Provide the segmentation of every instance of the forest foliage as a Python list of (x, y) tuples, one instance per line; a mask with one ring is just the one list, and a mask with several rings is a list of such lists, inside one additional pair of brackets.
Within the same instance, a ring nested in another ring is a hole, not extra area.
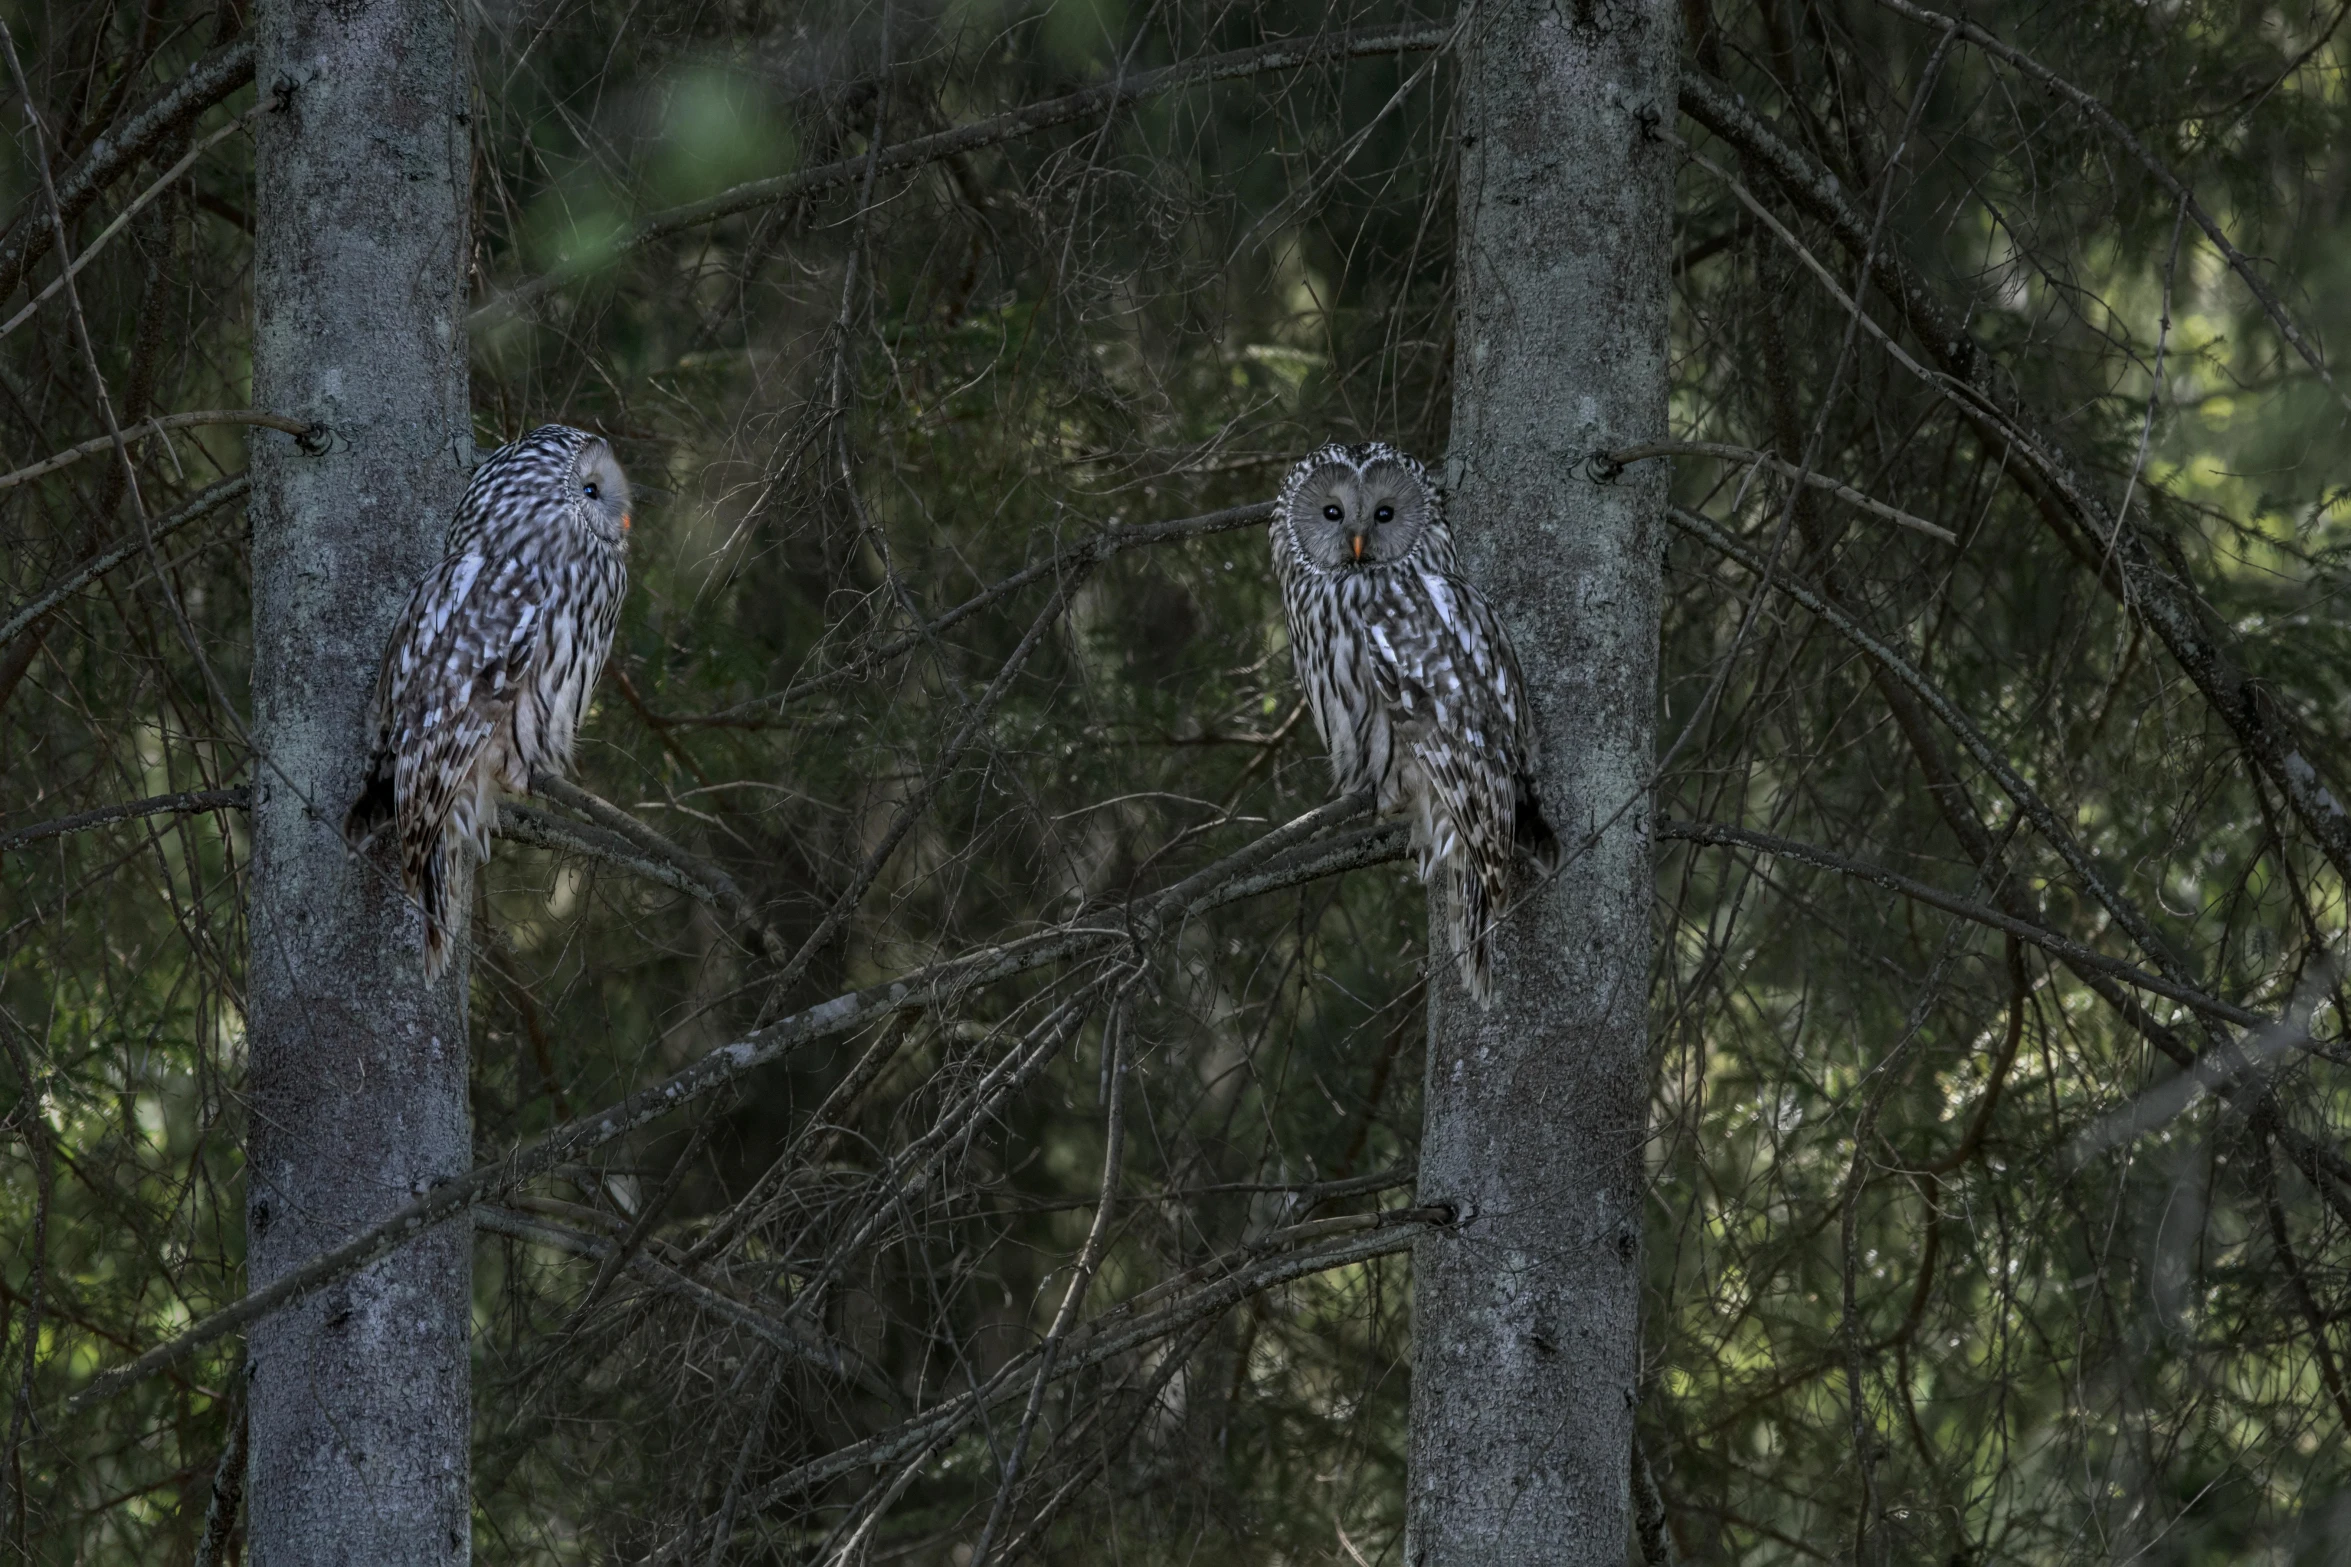
[[(1641, 1458), (1687, 1561), (2320, 1563), (2351, 1543), (2351, 1219), (2341, 853), (2309, 801), (2351, 775), (2349, 382), (2319, 367), (2344, 334), (2346, 5), (2103, 1), (1966, 5), (1976, 37), (1903, 0), (1687, 0), (1683, 95), (1670, 426), (1680, 524), (1666, 555)], [(1254, 512), (1298, 454), (1335, 435), (1445, 453), (1455, 248), (1448, 14), (1397, 7), (521, 0), (478, 8), (473, 355), (480, 446), (557, 419), (606, 434), (638, 485), (629, 604), (581, 749), (580, 782), (725, 873), (753, 912), (649, 878), (594, 834), (512, 831), (484, 875), (473, 964), (474, 1135), (488, 1161), (825, 999), (1043, 931), (1128, 931), (1143, 901), (1327, 798)], [(1424, 906), (1390, 838), (1357, 829), (1353, 862), (824, 1039), (485, 1208), (476, 1252), (476, 1553), (490, 1561), (883, 1559), (968, 1564), (1015, 1442), (1027, 1455), (992, 1542), (1056, 1561), (1401, 1561), (1411, 1188), (1423, 1051)], [(234, 498), (164, 530), (277, 432), (208, 423), (141, 444), (139, 501), (98, 457), (0, 491), (0, 1364), (8, 1368), (0, 1536), (44, 1563), (188, 1558), (238, 1409), (234, 1338), (68, 1416), (77, 1389), (240, 1296), (248, 539)], [(82, 270), (16, 322), (57, 273), (38, 158), (70, 171), (141, 107), (237, 45), (238, 5), (22, 5), (7, 19), (40, 119), (0, 162), (0, 468), (168, 413), (248, 407), (251, 300), (251, 78), (155, 139), (63, 225)], [(1076, 1276), (1097, 1346), (1130, 1321), (1158, 1331), (1055, 1378), (1025, 1423), (1026, 1371)], [(920, 159), (883, 151), (1088, 90), (1085, 111)], [(936, 1433), (920, 1416), (1012, 1369), (1017, 1397)], [(1125, 1118), (1107, 1230), (1090, 1247), (1113, 1104)], [(125, 559), (20, 626), (45, 590), (125, 543)], [(1876, 501), (1874, 511), (1738, 454), (1761, 451)], [(1229, 54), (1229, 75), (1148, 75)]]

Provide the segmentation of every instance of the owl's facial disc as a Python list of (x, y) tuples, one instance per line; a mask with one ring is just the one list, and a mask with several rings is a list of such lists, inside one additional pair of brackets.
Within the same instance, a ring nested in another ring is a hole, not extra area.
[(626, 534), (632, 523), (631, 491), (625, 475), (608, 445), (600, 440), (583, 447), (573, 465), (573, 485), (579, 501), (593, 522), (615, 534)]
[(1396, 563), (1412, 555), (1430, 518), (1426, 489), (1408, 470), (1391, 462), (1376, 462), (1361, 471), (1333, 462), (1299, 487), (1290, 522), (1305, 554), (1327, 570), (1368, 569)]

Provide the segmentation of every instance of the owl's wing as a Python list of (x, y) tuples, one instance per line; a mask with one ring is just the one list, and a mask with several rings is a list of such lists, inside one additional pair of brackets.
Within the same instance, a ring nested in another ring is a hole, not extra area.
[(490, 740), (512, 711), (516, 688), (534, 658), (547, 610), (544, 586), (518, 557), (492, 561), (475, 548), (447, 557), (418, 585), (395, 632), (380, 679), (384, 725), (394, 768), (401, 838), (410, 855), (429, 851)]
[(1502, 778), (1513, 779), (1530, 769), (1529, 734), (1524, 713), (1524, 682), (1508, 637), (1486, 600), (1471, 585), (1439, 572), (1423, 572), (1402, 578), (1373, 623), (1373, 677), (1383, 697), (1419, 738), (1416, 745), (1438, 740), (1451, 752), (1475, 758)]
[(1531, 768), (1524, 704), (1524, 682), (1506, 633), (1483, 597), (1467, 584), (1438, 571), (1426, 571), (1401, 579), (1383, 598), (1372, 624), (1374, 679), (1424, 782), (1417, 831), (1424, 880), (1435, 884), (1441, 867), (1446, 888), (1445, 944), (1457, 958), (1464, 986), (1482, 1005), (1491, 1001), (1492, 923), (1509, 904), (1514, 855)]
[[(1523, 715), (1524, 684), (1506, 633), (1483, 597), (1467, 584), (1440, 572), (1424, 572), (1402, 579), (1373, 622), (1374, 678), (1441, 809), (1431, 829), (1456, 832), (1480, 876), (1497, 895), (1507, 882), (1522, 782), (1532, 768)], [(1432, 856), (1443, 859), (1451, 846), (1432, 841)]]

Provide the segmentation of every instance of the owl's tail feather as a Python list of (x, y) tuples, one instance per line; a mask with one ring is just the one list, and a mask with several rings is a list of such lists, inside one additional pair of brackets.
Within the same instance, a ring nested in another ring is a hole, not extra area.
[(424, 974), (428, 983), (437, 980), (446, 968), (449, 958), (449, 887), (445, 858), (447, 843), (445, 835), (436, 835), (419, 864), (412, 867), (411, 880), (425, 919)]
[[(401, 833), (398, 854), (403, 890), (419, 904), (425, 917), (424, 971), (427, 982), (438, 979), (448, 964), (449, 892), (445, 855), (447, 833), (437, 830), (428, 834), (414, 830), (424, 824), (411, 824), (411, 830)], [(400, 819), (391, 758), (387, 754), (371, 769), (360, 794), (345, 817), (344, 830), (347, 841), (364, 852)]]
[(1489, 887), (1474, 868), (1465, 864), (1456, 868), (1454, 890), (1449, 902), (1448, 945), (1455, 956), (1463, 987), (1481, 1008), (1490, 1009), (1493, 1003), (1492, 962), (1494, 903)]

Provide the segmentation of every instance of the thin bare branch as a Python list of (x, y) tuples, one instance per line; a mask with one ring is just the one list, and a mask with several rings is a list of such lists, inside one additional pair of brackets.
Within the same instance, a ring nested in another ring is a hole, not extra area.
[(245, 129), (271, 106), (264, 102), (208, 134), (128, 204), (95, 238), (81, 248), (68, 267), (4, 323), (0, 323), (0, 339), (9, 335), (37, 312), (41, 305), (65, 290), (69, 279), (79, 274), (111, 240), (124, 231), (133, 219), (180, 179), (204, 154), (230, 136)]
[(2076, 105), (2130, 153), (2186, 211), (2248, 288), (2278, 331), (2345, 406), (2351, 410), (2351, 397), (2337, 387), (2320, 354), (2275, 293), (2184, 182), (2115, 115), (2104, 102), (1972, 21), (1927, 10), (1906, 0), (1876, 0), (1879, 5), (1906, 18), (1967, 40), (1984, 52), (2009, 63)]
[(999, 669), (986, 692), (966, 710), (965, 719), (931, 766), (921, 785), (900, 805), (889, 826), (811, 933), (805, 938), (768, 989), (771, 998), (785, 994), (862, 901), (904, 839), (927, 812), (961, 758), (1010, 689), (1013, 682), (1041, 642), (1044, 634), (1058, 619), (1086, 569), (1082, 567), (1058, 585), (1051, 598)]
[[(707, 861), (687, 851), (636, 817), (564, 778), (542, 773), (531, 779), (531, 790), (585, 815), (613, 835), (641, 851), (635, 862), (646, 867), (655, 880), (665, 881), (730, 916), (755, 935), (772, 960), (783, 962), (787, 948), (730, 876)], [(529, 816), (535, 831), (563, 833), (553, 817), (532, 811)]]
[(2096, 899), (2174, 984), (2200, 994), (2205, 992), (2189, 978), (2187, 960), (2158, 935), (2135, 903), (2123, 896), (2006, 754), (1995, 748), (1949, 698), (1894, 649), (1780, 567), (1776, 568), (1705, 518), (1676, 506), (1667, 511), (1673, 525), (1742, 565), (1761, 581), (1784, 593), (1825, 622), (1907, 688), (1945, 725), (1968, 753), (1989, 772)]
[(64, 1403), (66, 1415), (85, 1410), (268, 1314), (366, 1266), (433, 1227), (693, 1102), (804, 1045), (840, 1036), (890, 1013), (924, 1007), (1053, 962), (1107, 954), (1134, 942), (1138, 930), (1156, 931), (1183, 915), (1325, 874), (1309, 863), (1284, 884), (1269, 875), (1255, 878), (1249, 894), (1233, 893), (1231, 885), (1280, 849), (1361, 811), (1365, 802), (1352, 795), (1306, 814), (1147, 902), (1130, 918), (1109, 927), (1075, 923), (981, 950), (822, 1002), (709, 1052), (679, 1071), (498, 1161), (485, 1164), (400, 1207), (369, 1229), (150, 1349), (125, 1366), (99, 1375)]
[(116, 822), (163, 814), (185, 814), (249, 808), (250, 791), (241, 786), (227, 789), (186, 791), (103, 807), (29, 826), (0, 836), (0, 854), (20, 850), (35, 843)]
[(5, 646), (59, 604), (127, 560), (144, 553), (151, 541), (156, 542), (246, 496), (250, 488), (250, 478), (241, 474), (211, 486), (151, 526), (149, 538), (123, 543), (73, 569), (10, 613), (5, 622), (0, 622), (0, 646)]
[(729, 913), (718, 891), (671, 859), (646, 853), (633, 841), (607, 829), (561, 816), (520, 801), (501, 802), (497, 834), (501, 838), (541, 848), (586, 856), (687, 895), (715, 910)]
[(1847, 858), (1820, 847), (1776, 835), (1720, 823), (1669, 821), (1657, 825), (1660, 840), (1750, 849), (1763, 854), (1801, 861), (1885, 888), (1911, 900), (2018, 937), (2076, 965), (2097, 970), (2134, 987), (2174, 1000), (2218, 1019), (2245, 1027), (2262, 1027), (2274, 1021), (2258, 1013), (2112, 958), (2038, 925), (2012, 917), (1988, 905), (1940, 889), (1879, 866)]
[[(270, 428), (296, 435), (309, 447), (326, 438), (324, 428), (286, 417), (252, 410), (205, 410), (162, 416), (120, 432), (120, 440), (126, 447), (160, 433), (203, 426), (240, 425)], [(10, 489), (116, 447), (117, 437), (110, 435), (92, 438), (26, 467), (0, 476), (0, 492)]]
[(2098, 580), (2149, 626), (2235, 736), (2245, 753), (2282, 793), (2341, 877), (2351, 877), (2351, 816), (2320, 774), (2297, 719), (2248, 674), (2231, 630), (2214, 615), (2198, 591), (2128, 517), (2113, 518), (2083, 481), (2072, 459), (2049, 432), (2051, 422), (2025, 407), (2013, 381), (1992, 354), (1889, 247), (1868, 245), (1869, 225), (1851, 206), (1834, 176), (1772, 129), (1727, 86), (1687, 66), (1679, 78), (1679, 104), (1686, 114), (1763, 166), (1798, 205), (1828, 226), (1849, 255), (1870, 257), (1872, 278), (1899, 306), (1922, 350), (1944, 373), (1934, 384), (1945, 391), (1993, 451), (2025, 459), (2003, 468), (2025, 487), (2052, 522), (2074, 531), (2073, 543), (2095, 557), (2111, 552), (2113, 570), (2101, 568)]
[[(1146, 1346), (1254, 1296), (1297, 1280), (1409, 1249), (1430, 1228), (1450, 1222), (1450, 1216), (1432, 1209), (1394, 1210), (1368, 1234), (1309, 1251), (1285, 1253), (1253, 1262), (1138, 1316), (1134, 1302), (1123, 1303), (1084, 1325), (1073, 1337), (1051, 1374), (1055, 1382)], [(1034, 1348), (1011, 1360), (987, 1382), (889, 1430), (797, 1466), (758, 1490), (743, 1506), (755, 1513), (853, 1470), (893, 1462), (956, 1431), (992, 1407), (1018, 1397), (1042, 1350)], [(646, 1567), (659, 1567), (676, 1559), (707, 1531), (707, 1524), (674, 1538), (647, 1558)]]
[[(60, 214), (68, 223), (80, 215), (108, 186), (162, 147), (185, 126), (253, 80), (255, 53), (251, 34), (243, 34), (224, 43), (195, 63), (177, 83), (100, 135), (55, 182)], [(0, 238), (0, 299), (13, 291), (31, 265), (47, 251), (52, 235), (43, 213), (31, 210), (20, 212)]]
[(673, 726), (739, 723), (745, 715), (765, 709), (781, 710), (818, 691), (857, 678), (909, 652), (965, 618), (1040, 580), (1057, 579), (1079, 566), (1105, 562), (1126, 549), (1211, 535), (1270, 520), (1274, 508), (1270, 502), (1239, 506), (1191, 518), (1111, 527), (1057, 551), (1054, 555), (1005, 578), (941, 615), (840, 667), (793, 683), (777, 696), (755, 698), (715, 714), (669, 718)]
[(1746, 465), (1760, 465), (1829, 493), (1859, 509), (1947, 544), (1957, 544), (1956, 535), (1947, 529), (1889, 505), (1822, 474), (1802, 469), (1775, 454), (1723, 443), (1674, 441), (1650, 443), (1593, 454), (1591, 461), (1601, 467), (1604, 477), (1614, 478), (1613, 471), (1645, 459), (1686, 455), (1709, 457)]
[[(871, 1392), (891, 1407), (902, 1403), (900, 1395), (871, 1363), (858, 1354), (800, 1325), (779, 1320), (686, 1276), (640, 1250), (630, 1253), (622, 1266), (660, 1291), (749, 1332), (787, 1356)], [(485, 1204), (473, 1209), (474, 1227), (586, 1257), (609, 1259), (621, 1253), (620, 1243), (610, 1238)]]

